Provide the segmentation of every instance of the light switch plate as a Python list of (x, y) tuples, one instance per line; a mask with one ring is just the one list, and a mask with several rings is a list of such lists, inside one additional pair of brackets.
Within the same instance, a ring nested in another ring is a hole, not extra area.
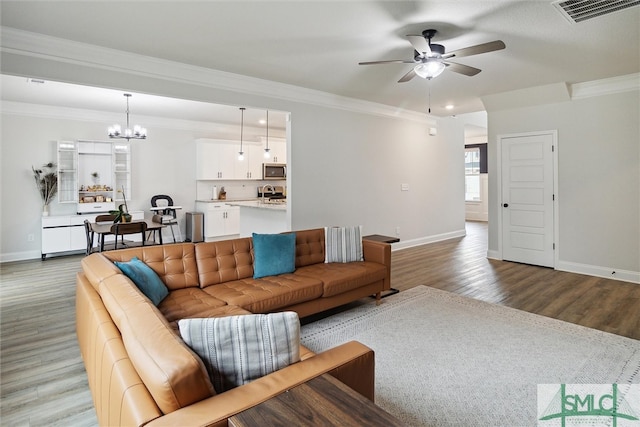
[(405, 183), (401, 184), (401, 191), (409, 191), (409, 185), (408, 183)]

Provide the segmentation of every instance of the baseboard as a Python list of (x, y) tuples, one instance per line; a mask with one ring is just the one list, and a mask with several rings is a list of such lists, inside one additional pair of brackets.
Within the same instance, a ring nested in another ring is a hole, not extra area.
[(24, 251), (20, 252), (4, 253), (0, 254), (0, 263), (9, 262), (28, 260), (36, 259), (41, 258), (41, 251)]
[(397, 242), (392, 244), (392, 251), (414, 247), (446, 240), (454, 238), (462, 237), (466, 235), (466, 229), (462, 229), (446, 233), (413, 239)]
[(570, 272), (611, 279), (640, 284), (640, 272), (624, 270), (608, 267), (597, 266), (571, 262), (565, 261), (558, 261), (558, 262), (555, 268), (557, 270)]
[(492, 259), (498, 260), (502, 260), (499, 251), (495, 250), (487, 250), (487, 258)]

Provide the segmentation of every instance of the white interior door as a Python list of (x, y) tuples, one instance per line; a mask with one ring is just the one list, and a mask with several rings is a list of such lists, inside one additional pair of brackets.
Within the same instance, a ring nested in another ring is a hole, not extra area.
[(506, 260), (550, 267), (554, 267), (554, 133), (549, 133), (501, 137), (502, 205), (502, 258)]

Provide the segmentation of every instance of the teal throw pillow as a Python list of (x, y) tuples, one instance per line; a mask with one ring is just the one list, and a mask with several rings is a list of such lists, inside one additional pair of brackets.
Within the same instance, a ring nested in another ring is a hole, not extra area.
[(151, 300), (156, 307), (169, 293), (168, 289), (153, 269), (134, 256), (129, 262), (115, 262), (115, 265), (139, 288), (141, 292)]
[(291, 273), (295, 271), (296, 233), (276, 234), (259, 234), (253, 233), (254, 261), (254, 278), (259, 278), (267, 276), (272, 276), (287, 273)]

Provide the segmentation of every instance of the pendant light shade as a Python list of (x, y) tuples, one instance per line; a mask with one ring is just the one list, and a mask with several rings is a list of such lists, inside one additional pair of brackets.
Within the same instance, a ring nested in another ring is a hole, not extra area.
[(147, 135), (147, 130), (139, 125), (135, 125), (132, 130), (130, 127), (129, 116), (129, 98), (133, 95), (126, 93), (124, 95), (126, 98), (126, 127), (123, 131), (120, 125), (116, 124), (108, 128), (108, 134), (110, 138), (121, 139), (146, 139)]
[(264, 156), (265, 160), (270, 158), (269, 139), (269, 112), (267, 109), (266, 114), (266, 146), (264, 150)]
[(244, 160), (243, 143), (243, 139), (244, 119), (244, 113), (245, 107), (240, 107), (241, 113), (241, 122), (240, 143), (240, 150), (238, 154), (238, 158), (239, 162)]

